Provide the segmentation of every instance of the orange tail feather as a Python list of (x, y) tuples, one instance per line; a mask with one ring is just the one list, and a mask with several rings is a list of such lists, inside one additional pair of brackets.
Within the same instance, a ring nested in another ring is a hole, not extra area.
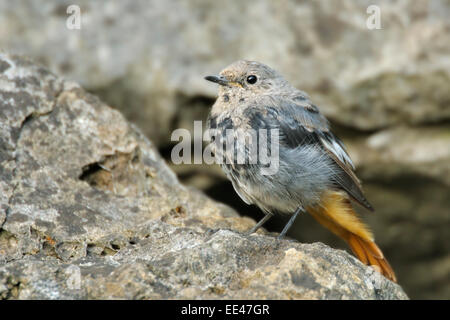
[(370, 265), (376, 270), (392, 281), (397, 282), (396, 275), (380, 249), (373, 240), (373, 236), (367, 226), (362, 222), (354, 211), (345, 193), (332, 191), (334, 192), (326, 192), (322, 198), (320, 207), (312, 207), (308, 208), (308, 212), (310, 212), (317, 221), (326, 227), (331, 231), (346, 241), (357, 258), (366, 265)]
[(362, 261), (365, 264), (371, 266), (386, 277), (392, 281), (397, 282), (395, 274), (392, 268), (388, 262), (384, 257), (381, 251), (375, 243), (370, 241), (365, 240), (353, 234), (349, 233), (347, 241), (351, 249), (358, 259)]

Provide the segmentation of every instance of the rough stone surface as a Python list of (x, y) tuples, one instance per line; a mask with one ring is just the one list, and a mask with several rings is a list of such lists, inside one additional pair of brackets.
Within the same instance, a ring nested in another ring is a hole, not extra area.
[(389, 281), (345, 252), (332, 249), (320, 243), (306, 244), (286, 240), (280, 241), (269, 235), (246, 236), (239, 232), (248, 229), (255, 221), (240, 217), (232, 210), (211, 200), (198, 191), (181, 185), (149, 141), (118, 112), (112, 109), (74, 83), (62, 80), (23, 58), (0, 54), (0, 65), (4, 66), (0, 76), (0, 191), (0, 297), (6, 299), (165, 299), (172, 298), (293, 299), (408, 299), (401, 287)]
[(119, 298), (134, 299), (273, 299), (407, 299), (400, 287), (387, 280), (370, 268), (364, 267), (345, 252), (332, 249), (319, 243), (309, 245), (285, 241), (279, 242), (276, 238), (258, 235), (249, 237), (227, 230), (221, 230), (211, 234), (196, 232), (189, 228), (178, 228), (159, 221), (153, 221), (143, 225), (135, 231), (136, 243), (125, 245), (113, 255), (102, 256), (93, 252), (67, 261), (51, 256), (35, 255), (0, 266), (0, 298), (34, 299), (115, 299)]

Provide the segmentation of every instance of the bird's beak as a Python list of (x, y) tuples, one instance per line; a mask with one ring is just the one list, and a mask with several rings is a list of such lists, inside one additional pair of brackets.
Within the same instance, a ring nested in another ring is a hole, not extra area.
[(220, 76), (206, 76), (205, 79), (212, 82), (217, 83), (220, 85), (225, 86), (232, 87), (232, 86), (241, 88), (243, 87), (241, 83), (233, 81), (231, 81), (222, 76), (218, 75)]
[(207, 76), (203, 79), (216, 83), (217, 83), (221, 85), (228, 86), (230, 83), (231, 82), (224, 77), (222, 76)]

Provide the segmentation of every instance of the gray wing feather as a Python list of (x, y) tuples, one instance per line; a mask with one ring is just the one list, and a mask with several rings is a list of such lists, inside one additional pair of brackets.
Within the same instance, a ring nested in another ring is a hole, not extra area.
[(272, 97), (270, 105), (277, 107), (266, 107), (267, 114), (276, 120), (282, 137), (281, 142), (291, 148), (295, 148), (300, 145), (313, 144), (319, 144), (337, 166), (333, 169), (336, 173), (333, 178), (336, 185), (347, 192), (353, 199), (366, 208), (373, 211), (373, 208), (363, 194), (360, 182), (353, 171), (354, 165), (343, 144), (330, 130), (328, 122), (324, 116), (319, 112), (317, 107), (312, 104), (310, 100), (303, 96), (290, 98), (281, 97), (276, 100)]

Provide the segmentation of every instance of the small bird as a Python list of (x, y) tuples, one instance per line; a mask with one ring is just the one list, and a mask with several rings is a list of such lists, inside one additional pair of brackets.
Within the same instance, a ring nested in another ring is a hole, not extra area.
[(278, 144), (278, 170), (273, 174), (262, 174), (261, 167), (267, 165), (257, 161), (236, 163), (236, 150), (241, 150), (248, 156), (250, 147), (237, 138), (231, 148), (225, 148), (220, 154), (225, 160), (221, 162), (221, 166), (236, 191), (245, 203), (257, 205), (266, 214), (248, 233), (254, 233), (276, 213), (288, 214), (292, 215), (278, 238), (284, 236), (300, 212), (308, 212), (320, 223), (348, 243), (354, 253), (364, 264), (369, 265), (389, 279), (396, 282), (395, 274), (379, 247), (375, 244), (372, 232), (360, 219), (352, 207), (351, 199), (371, 211), (374, 210), (363, 194), (361, 184), (354, 172), (355, 168), (343, 144), (331, 131), (329, 123), (306, 93), (295, 88), (276, 71), (261, 63), (253, 61), (240, 60), (229, 65), (216, 76), (206, 76), (206, 80), (219, 84), (219, 95), (208, 116), (207, 129), (215, 133), (211, 137), (212, 150), (217, 156), (218, 146), (228, 140), (227, 132), (243, 130), (277, 130), (279, 135)]

